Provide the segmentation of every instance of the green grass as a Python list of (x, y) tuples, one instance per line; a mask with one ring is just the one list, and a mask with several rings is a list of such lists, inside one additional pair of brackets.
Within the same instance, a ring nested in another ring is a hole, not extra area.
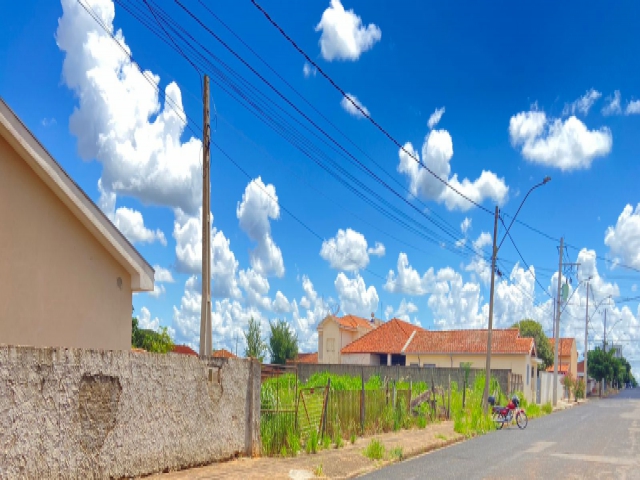
[(542, 410), (544, 413), (545, 414), (551, 414), (553, 410), (553, 406), (552, 406), (551, 402), (548, 402), (543, 405), (542, 406)]
[(323, 477), (324, 475), (323, 468), (323, 464), (321, 463), (314, 467), (313, 473), (315, 477)]
[(426, 416), (422, 415), (418, 415), (415, 419), (416, 426), (421, 429), (422, 429), (426, 428), (427, 424), (427, 420)]
[(305, 446), (307, 454), (316, 454), (318, 451), (318, 435), (316, 431), (315, 430), (310, 433)]
[(400, 446), (392, 448), (389, 453), (389, 457), (394, 460), (401, 461), (403, 458), (403, 447), (401, 446)]
[(448, 437), (440, 433), (439, 433), (435, 435), (435, 438), (440, 439), (444, 441), (447, 441), (448, 439)]
[(323, 439), (322, 444), (323, 442), (323, 449), (327, 450), (331, 448), (331, 438), (328, 436), (324, 436)]
[[(462, 393), (455, 382), (451, 382), (451, 416), (454, 422), (454, 430), (459, 433), (468, 437), (488, 432), (495, 429), (495, 424), (492, 419), (490, 414), (485, 414), (482, 401), (485, 379), (484, 375), (478, 375), (472, 387), (467, 389), (466, 396), (466, 403), (464, 409), (462, 406)], [(490, 386), (492, 392), (496, 392), (499, 398), (501, 395), (500, 386), (495, 378), (491, 378)]]
[(363, 454), (368, 458), (372, 460), (382, 460), (385, 456), (386, 450), (384, 446), (380, 441), (376, 439), (372, 439), (365, 449)]
[(334, 441), (336, 449), (339, 449), (343, 447), (344, 446), (344, 442), (341, 433), (338, 433)]
[(355, 433), (352, 433), (350, 437), (350, 442), (351, 444), (355, 444), (356, 440), (357, 437)]

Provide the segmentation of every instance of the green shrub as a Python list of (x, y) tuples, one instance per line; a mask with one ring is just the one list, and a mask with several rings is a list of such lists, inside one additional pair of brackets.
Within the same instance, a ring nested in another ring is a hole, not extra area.
[(426, 428), (427, 424), (427, 418), (423, 415), (419, 415), (416, 417), (416, 424), (418, 428), (422, 429)]
[(368, 458), (372, 460), (380, 460), (384, 458), (386, 451), (384, 446), (380, 441), (376, 439), (372, 439), (365, 449), (363, 454)]
[(552, 413), (553, 409), (551, 402), (547, 402), (542, 406), (542, 410), (545, 414), (549, 414)]
[(328, 436), (324, 436), (323, 439), (323, 448), (326, 450), (330, 449), (331, 445), (331, 438)]

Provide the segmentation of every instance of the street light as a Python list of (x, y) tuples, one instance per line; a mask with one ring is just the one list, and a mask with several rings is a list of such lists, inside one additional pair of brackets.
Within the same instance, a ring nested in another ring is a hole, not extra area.
[(514, 222), (525, 201), (532, 191), (550, 181), (552, 177), (546, 176), (542, 182), (533, 186), (524, 197), (505, 232), (503, 239), (498, 246), (496, 246), (499, 214), (499, 209), (497, 205), (495, 208), (494, 231), (493, 240), (490, 293), (489, 313), (488, 326), (487, 351), (485, 377), (485, 387), (483, 397), (483, 404), (486, 411), (488, 408), (488, 400), (490, 385), (491, 357), (492, 328), (493, 316), (494, 292), (495, 279), (496, 261), (497, 253), (508, 234), (510, 229)]

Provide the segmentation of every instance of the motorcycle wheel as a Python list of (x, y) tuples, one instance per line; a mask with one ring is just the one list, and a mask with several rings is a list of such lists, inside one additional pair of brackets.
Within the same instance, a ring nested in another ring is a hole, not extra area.
[(528, 423), (528, 419), (525, 412), (519, 412), (516, 416), (516, 422), (519, 428), (521, 429), (525, 429)]
[(505, 420), (504, 416), (500, 413), (494, 413), (492, 418), (495, 423), (497, 431), (503, 428)]

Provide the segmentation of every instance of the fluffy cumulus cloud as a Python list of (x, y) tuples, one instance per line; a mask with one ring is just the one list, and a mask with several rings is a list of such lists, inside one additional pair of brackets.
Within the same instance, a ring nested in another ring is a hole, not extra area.
[(379, 299), (375, 286), (367, 287), (363, 278), (357, 274), (354, 277), (350, 278), (341, 271), (337, 276), (334, 284), (339, 299), (341, 310), (346, 313), (354, 314), (368, 318), (371, 314), (377, 310)]
[(601, 98), (602, 93), (592, 88), (586, 92), (583, 96), (571, 103), (570, 104), (566, 104), (563, 110), (563, 115), (575, 115), (576, 113), (580, 113), (586, 116), (597, 100)]
[(158, 298), (167, 292), (165, 286), (161, 283), (156, 282), (154, 285), (154, 289), (147, 294), (155, 298)]
[(531, 162), (565, 171), (590, 168), (594, 159), (605, 156), (611, 151), (613, 141), (611, 132), (606, 126), (596, 130), (590, 130), (576, 116), (571, 116), (565, 120), (548, 118), (544, 112), (536, 110), (521, 112), (510, 118), (509, 131), (512, 144), (515, 148), (519, 148), (525, 159)]
[(349, 228), (345, 230), (339, 229), (335, 237), (324, 241), (321, 248), (320, 254), (322, 258), (329, 262), (331, 267), (338, 270), (355, 271), (365, 268), (369, 263), (370, 260), (369, 255), (383, 256), (385, 252), (385, 246), (377, 241), (374, 247), (369, 248), (364, 235)]
[(611, 255), (623, 263), (640, 268), (640, 204), (637, 205), (635, 209), (631, 205), (627, 204), (618, 218), (615, 226), (609, 226), (606, 231), (604, 242), (609, 247)]
[(384, 288), (386, 290), (393, 293), (404, 294), (412, 296), (419, 296), (427, 294), (433, 289), (435, 278), (434, 270), (431, 268), (422, 276), (410, 265), (407, 254), (401, 252), (398, 257), (397, 266), (397, 273), (392, 270), (389, 271)]
[(466, 328), (482, 328), (486, 322), (483, 313), (479, 309), (481, 298), (479, 285), (471, 282), (465, 283), (460, 273), (456, 272), (448, 267), (437, 271), (433, 291), (428, 300), (428, 305), (432, 312), (435, 325), (441, 329)]
[(240, 227), (257, 245), (255, 249), (250, 252), (250, 259), (252, 267), (259, 273), (263, 275), (268, 275), (272, 274), (280, 277), (284, 276), (285, 268), (281, 250), (275, 243), (271, 235), (271, 229), (270, 220), (277, 220), (281, 215), (275, 188), (272, 184), (265, 185), (259, 176), (248, 184), (241, 200), (238, 204), (236, 212)]
[[(143, 203), (181, 208), (190, 213), (196, 213), (201, 197), (200, 141), (193, 137), (183, 144), (180, 139), (184, 131), (184, 114), (180, 89), (174, 82), (167, 85), (164, 92), (165, 102), (161, 105), (158, 92), (153, 86), (159, 87), (160, 79), (149, 71), (141, 74), (131, 60), (113, 40), (75, 0), (62, 0), (63, 14), (59, 21), (56, 37), (58, 46), (65, 54), (62, 77), (64, 82), (76, 95), (79, 102), (70, 119), (70, 130), (77, 138), (79, 155), (86, 160), (97, 159), (103, 166), (101, 184), (105, 192), (133, 196)], [(90, 0), (85, 2), (113, 34), (125, 50), (129, 52), (122, 31), (113, 29), (115, 13), (113, 2), (109, 0)]]
[(139, 328), (144, 329), (148, 329), (152, 330), (157, 331), (160, 325), (160, 321), (158, 317), (152, 318), (150, 311), (147, 307), (143, 306), (140, 311), (140, 315), (137, 316), (138, 320), (138, 324)]
[(167, 243), (164, 233), (158, 229), (154, 231), (145, 227), (143, 218), (141, 212), (125, 207), (121, 207), (116, 210), (113, 218), (113, 222), (118, 229), (133, 243), (150, 243), (157, 241), (166, 247)]
[[(408, 177), (410, 184), (410, 190), (413, 195), (443, 203), (450, 210), (458, 209), (465, 211), (470, 209), (473, 205), (444, 184), (441, 180), (445, 181), (472, 200), (479, 203), (489, 198), (498, 203), (503, 203), (507, 197), (508, 189), (503, 179), (499, 178), (493, 173), (489, 171), (482, 171), (480, 177), (473, 181), (466, 178), (460, 181), (457, 174), (451, 175), (451, 168), (450, 161), (453, 156), (453, 149), (452, 138), (447, 130), (431, 130), (425, 139), (422, 149), (422, 159), (410, 142), (405, 144), (404, 149), (400, 149), (398, 171)], [(421, 161), (424, 166), (430, 169), (431, 173), (419, 163)]]
[(264, 310), (271, 310), (271, 300), (266, 296), (269, 292), (270, 286), (268, 279), (252, 269), (247, 270), (241, 270), (239, 273), (239, 286), (243, 289), (246, 294), (246, 299), (245, 304), (251, 307), (257, 307)]
[(343, 97), (340, 104), (345, 111), (351, 115), (357, 118), (365, 118), (365, 113), (368, 117), (370, 114), (367, 108), (360, 102), (356, 96), (348, 93)]
[[(403, 320), (407, 322), (411, 322), (410, 316), (418, 312), (418, 308), (413, 302), (402, 299), (401, 303), (396, 310), (390, 305), (385, 308), (385, 316), (388, 321), (391, 317), (396, 318)], [(414, 323), (420, 323), (414, 315)]]
[[(190, 216), (178, 209), (175, 213), (174, 230), (173, 235), (176, 242), (176, 269), (183, 273), (200, 274), (202, 263), (202, 219), (201, 208), (199, 216)], [(238, 263), (233, 252), (230, 248), (230, 242), (222, 232), (212, 226), (211, 233), (211, 263), (212, 297), (224, 297), (239, 298), (241, 294), (237, 282)], [(211, 216), (211, 223), (213, 226), (213, 216)]]
[(174, 283), (174, 279), (171, 271), (165, 268), (158, 265), (153, 266), (155, 273), (155, 283)]
[(381, 40), (381, 29), (374, 24), (363, 25), (362, 19), (352, 10), (345, 10), (340, 0), (331, 0), (330, 5), (323, 13), (320, 21), (316, 27), (316, 31), (321, 31), (320, 45), (323, 58), (328, 61), (339, 60), (357, 61), (361, 54), (372, 48), (374, 44)]
[(440, 107), (442, 108), (437, 108), (428, 120), (428, 127), (429, 129), (433, 129), (440, 121), (442, 117), (445, 112), (445, 107)]

